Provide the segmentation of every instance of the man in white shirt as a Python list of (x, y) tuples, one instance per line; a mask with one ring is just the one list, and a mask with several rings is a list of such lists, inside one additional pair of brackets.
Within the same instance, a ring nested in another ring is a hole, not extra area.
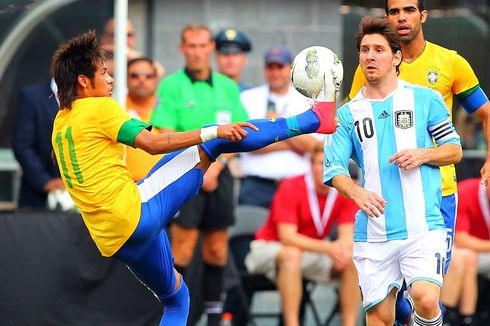
[[(244, 153), (240, 156), (241, 168), (244, 175), (240, 186), (239, 203), (244, 204), (259, 205), (268, 208), (279, 181), (286, 177), (304, 174), (311, 168), (307, 154), (320, 139), (310, 135), (302, 135), (266, 147), (260, 150), (249, 153)], [(283, 117), (289, 117), (304, 112), (310, 108), (310, 100), (297, 92), (292, 85), (290, 76), (292, 57), (291, 52), (283, 46), (274, 45), (265, 54), (264, 76), (267, 84), (241, 92), (241, 100), (251, 119)]]

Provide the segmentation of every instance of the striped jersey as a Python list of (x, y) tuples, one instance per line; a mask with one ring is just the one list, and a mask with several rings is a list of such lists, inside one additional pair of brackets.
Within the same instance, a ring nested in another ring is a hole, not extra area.
[(399, 80), (397, 90), (382, 100), (367, 99), (362, 96), (362, 90), (349, 102), (338, 109), (339, 126), (336, 132), (325, 139), (325, 155), (324, 182), (330, 185), (333, 177), (340, 174), (349, 175), (348, 166), (350, 157), (360, 166), (362, 174), (362, 186), (369, 191), (375, 192), (387, 201), (384, 214), (378, 218), (370, 218), (361, 210), (357, 211), (354, 234), (354, 241), (380, 242), (390, 240), (405, 239), (423, 231), (445, 228), (440, 210), (441, 192), (441, 175), (438, 167), (426, 164), (411, 170), (403, 170), (388, 161), (391, 156), (404, 149), (423, 148), (434, 148), (433, 137), (438, 145), (446, 143), (460, 144), (460, 139), (449, 118), (449, 113), (440, 94), (428, 88), (414, 85)]
[[(473, 70), (468, 62), (454, 50), (447, 49), (443, 47), (430, 42), (426, 41), (424, 50), (414, 61), (410, 63), (402, 61), (399, 68), (400, 70), (399, 78), (407, 82), (431, 88), (441, 93), (444, 98), (445, 103), (451, 114), (453, 105), (453, 95), (457, 97), (460, 103), (470, 115), (488, 101), (487, 97), (480, 87), (479, 82)], [(453, 194), (457, 191), (455, 166), (451, 164), (441, 167), (441, 171), (443, 184), (443, 196), (447, 196)], [(349, 94), (349, 98), (353, 98), (366, 83), (362, 69), (358, 65), (353, 79), (351, 89)]]

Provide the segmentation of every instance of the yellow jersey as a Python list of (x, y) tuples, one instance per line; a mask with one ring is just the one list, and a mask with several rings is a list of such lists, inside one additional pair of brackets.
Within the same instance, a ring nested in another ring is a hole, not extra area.
[[(452, 117), (453, 95), (460, 96), (467, 96), (468, 91), (474, 90), (479, 86), (479, 82), (473, 70), (468, 62), (454, 50), (450, 50), (430, 42), (426, 41), (424, 50), (415, 60), (410, 63), (401, 61), (399, 79), (415, 84), (431, 88), (441, 93), (448, 108)], [(442, 190), (443, 196), (447, 196), (456, 193), (457, 189), (456, 176), (454, 165), (448, 165), (440, 167), (442, 178)], [(354, 98), (355, 96), (366, 83), (361, 67), (358, 66), (355, 73), (349, 95), (349, 99)]]
[[(163, 156), (163, 154), (159, 155), (152, 155), (140, 149), (129, 146), (126, 146), (125, 160), (129, 171), (132, 176), (134, 181), (138, 181), (145, 177), (151, 169)], [(155, 99), (148, 102), (148, 107), (144, 108), (147, 110), (137, 110), (135, 105), (128, 96), (126, 99), (126, 109), (130, 116), (144, 122), (148, 123), (156, 101)], [(158, 134), (158, 130), (156, 128), (152, 130), (152, 133)]]
[(133, 146), (136, 135), (144, 129), (151, 126), (140, 121), (131, 118), (111, 97), (91, 97), (75, 100), (72, 104), (72, 109), (64, 109), (59, 111), (54, 121), (52, 139), (53, 147), (64, 184), (78, 207), (91, 236), (103, 256), (111, 256), (122, 246), (135, 230), (140, 218), (141, 210), (141, 199), (136, 185), (127, 169), (123, 158), (124, 154), (124, 144)]

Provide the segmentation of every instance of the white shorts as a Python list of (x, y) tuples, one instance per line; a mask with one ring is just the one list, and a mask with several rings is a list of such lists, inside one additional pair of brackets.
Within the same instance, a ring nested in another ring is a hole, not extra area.
[(480, 273), (490, 275), (490, 253), (486, 252), (483, 252), (478, 255), (479, 263), (478, 268), (478, 272)]
[[(271, 280), (275, 282), (276, 278), (277, 264), (277, 256), (283, 245), (279, 242), (275, 241), (253, 240), (250, 245), (250, 250), (245, 259), (245, 265), (250, 273), (263, 274)], [(329, 256), (315, 252), (305, 251), (304, 250), (301, 261), (301, 271), (304, 278), (313, 281), (323, 283), (329, 283), (331, 279), (331, 271), (333, 266), (333, 262)]]
[(358, 274), (364, 308), (366, 311), (385, 299), (391, 290), (395, 287), (400, 289), (405, 278), (407, 286), (418, 280), (423, 280), (435, 283), (442, 287), (443, 280), (444, 262), (446, 255), (446, 231), (441, 229), (422, 233), (411, 238), (403, 240), (394, 240), (382, 242), (354, 242), (353, 258)]

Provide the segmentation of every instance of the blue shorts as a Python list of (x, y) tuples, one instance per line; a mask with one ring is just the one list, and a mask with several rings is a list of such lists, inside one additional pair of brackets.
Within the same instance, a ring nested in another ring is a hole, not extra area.
[(446, 259), (444, 271), (446, 275), (451, 261), (452, 253), (452, 249), (454, 241), (454, 234), (455, 226), (457, 215), (457, 205), (458, 197), (457, 199), (457, 193), (452, 195), (442, 197), (441, 206), (441, 212), (443, 216), (446, 228), (447, 236), (447, 244)]
[(142, 203), (140, 219), (136, 229), (128, 240), (113, 256), (127, 265), (137, 278), (149, 288), (161, 301), (174, 293), (176, 279), (174, 274), (173, 261), (170, 244), (164, 228), (172, 219), (183, 204), (192, 197), (196, 196), (202, 185), (203, 177), (203, 170), (194, 168), (196, 164), (200, 162), (198, 148), (194, 146), (187, 149), (164, 156), (153, 168), (146, 177), (137, 183)]

